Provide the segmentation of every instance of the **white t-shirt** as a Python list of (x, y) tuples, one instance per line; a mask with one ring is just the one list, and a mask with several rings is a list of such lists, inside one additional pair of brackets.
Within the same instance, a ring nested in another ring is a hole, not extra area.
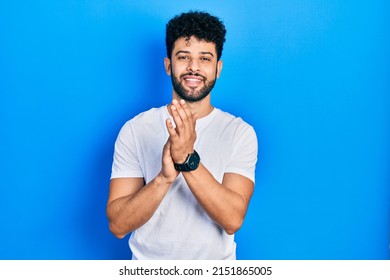
[[(234, 241), (234, 235), (229, 235), (219, 226), (213, 222), (196, 200), (181, 174), (179, 174), (156, 211), (148, 222), (133, 232), (129, 240), (129, 245), (135, 259), (236, 259), (236, 245)], [(200, 156), (202, 164), (208, 169), (217, 181), (221, 183), (225, 173), (235, 173), (246, 177), (254, 182), (255, 167), (257, 159), (257, 139), (254, 129), (240, 118), (235, 117), (216, 108), (215, 108), (210, 114), (196, 121), (197, 138), (194, 147)], [(140, 114), (129, 121), (123, 126), (116, 141), (111, 178), (138, 177), (143, 177), (146, 183), (150, 182), (160, 172), (162, 164), (161, 159), (163, 147), (167, 140), (169, 135), (166, 128), (165, 120), (171, 117), (166, 106), (154, 108)]]

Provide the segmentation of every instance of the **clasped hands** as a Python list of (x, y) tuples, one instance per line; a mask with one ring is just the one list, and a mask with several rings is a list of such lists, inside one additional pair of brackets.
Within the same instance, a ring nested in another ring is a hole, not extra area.
[(195, 130), (197, 115), (192, 113), (187, 103), (183, 100), (178, 101), (174, 98), (170, 106), (170, 110), (174, 123), (169, 119), (166, 120), (166, 125), (169, 137), (164, 147), (162, 160), (163, 166), (162, 174), (167, 178), (174, 179), (180, 173), (174, 169), (173, 163), (184, 163), (188, 155), (194, 152), (194, 145), (197, 136)]

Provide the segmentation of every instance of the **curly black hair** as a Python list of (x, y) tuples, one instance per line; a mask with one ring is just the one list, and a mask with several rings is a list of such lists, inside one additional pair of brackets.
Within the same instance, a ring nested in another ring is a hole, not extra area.
[(168, 58), (170, 58), (173, 50), (175, 41), (181, 37), (189, 38), (193, 36), (200, 40), (215, 43), (218, 61), (222, 55), (223, 45), (225, 41), (226, 30), (224, 25), (221, 20), (214, 16), (213, 16), (206, 12), (191, 11), (176, 16), (169, 21), (166, 26), (166, 45)]

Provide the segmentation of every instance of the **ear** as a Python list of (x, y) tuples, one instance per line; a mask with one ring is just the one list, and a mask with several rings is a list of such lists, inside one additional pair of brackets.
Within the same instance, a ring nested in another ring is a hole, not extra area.
[(219, 60), (217, 63), (217, 73), (216, 77), (219, 78), (222, 70), (223, 62), (224, 61)]
[(169, 58), (165, 57), (164, 60), (164, 64), (166, 72), (170, 77), (171, 74), (171, 60)]

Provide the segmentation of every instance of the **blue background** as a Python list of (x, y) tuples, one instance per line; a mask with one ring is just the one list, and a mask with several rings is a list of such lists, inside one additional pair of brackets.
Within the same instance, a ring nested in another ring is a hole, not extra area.
[(143, 110), (169, 103), (171, 95), (170, 81), (163, 69), (165, 24), (174, 15), (190, 9), (201, 9), (217, 15), (225, 22), (228, 32), (223, 57), (224, 69), (212, 95), (213, 105), (242, 117), (255, 127), (259, 140), (259, 159), (256, 175), (256, 187), (244, 225), (236, 235), (239, 259), (389, 259), (390, 202), (389, 179), (390, 142), (389, 125), (390, 62), (389, 1), (283, 0), (240, 1), (165, 1), (83, 0), (56, 1), (48, 0), (22, 1), (0, 1), (0, 174), (0, 259), (130, 259), (127, 238), (118, 241), (108, 230), (105, 212), (114, 142), (121, 126), (129, 119)]

